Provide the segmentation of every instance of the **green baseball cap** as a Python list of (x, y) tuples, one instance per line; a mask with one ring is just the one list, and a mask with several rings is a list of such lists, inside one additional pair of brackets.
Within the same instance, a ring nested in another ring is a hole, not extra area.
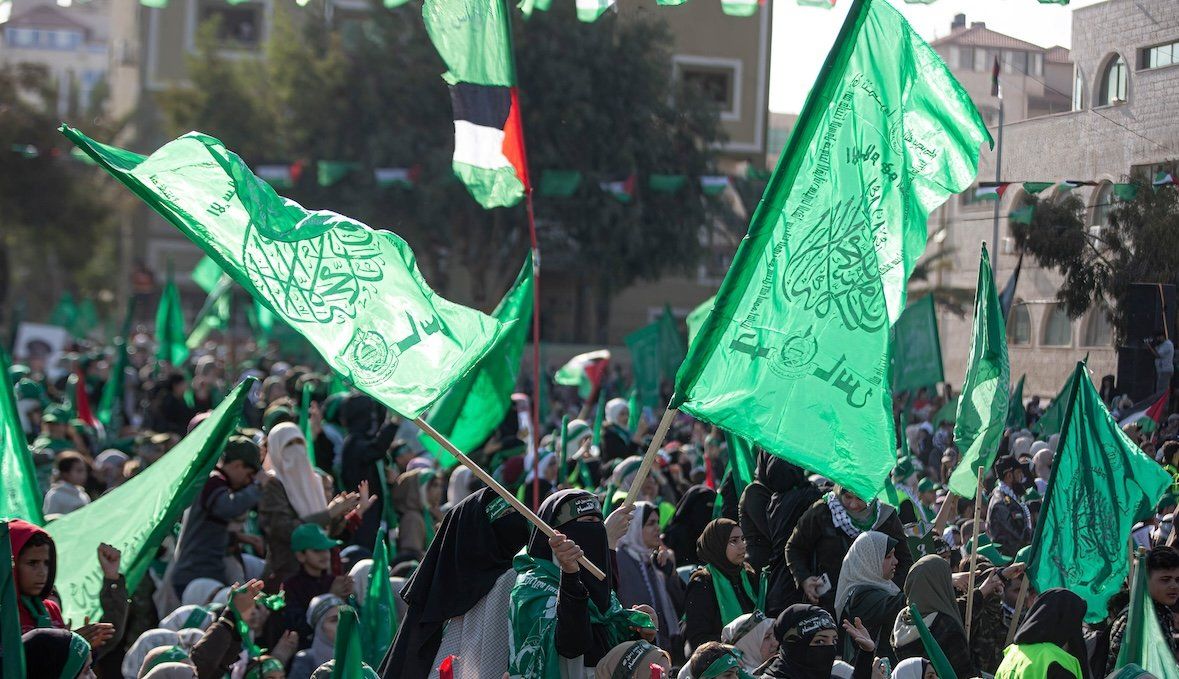
[(302, 524), (292, 532), (291, 541), (291, 548), (294, 553), (308, 550), (327, 550), (342, 545), (341, 541), (330, 538), (321, 526), (314, 524)]
[(46, 409), (42, 417), (42, 422), (46, 424), (69, 424), (69, 415), (64, 409), (59, 406), (54, 406)]

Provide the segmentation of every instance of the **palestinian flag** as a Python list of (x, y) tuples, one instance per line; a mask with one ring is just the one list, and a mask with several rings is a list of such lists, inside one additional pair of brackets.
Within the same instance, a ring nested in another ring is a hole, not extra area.
[(1000, 200), (1011, 183), (1009, 182), (980, 182), (975, 191), (974, 198), (976, 201), (981, 200)]
[(561, 385), (578, 387), (578, 393), (584, 399), (588, 399), (600, 386), (611, 356), (609, 350), (600, 350), (575, 356), (557, 371), (554, 377), (554, 382)]
[(591, 23), (595, 21), (615, 5), (615, 0), (576, 0), (576, 11), (578, 19), (583, 22)]
[(618, 181), (601, 182), (600, 185), (601, 190), (612, 195), (617, 200), (622, 203), (628, 203), (632, 201), (634, 196), (637, 182), (637, 176), (633, 174), (626, 179)]
[(421, 167), (417, 165), (410, 167), (386, 167), (374, 169), (374, 180), (378, 187), (383, 188), (396, 186), (406, 188), (411, 188), (416, 185), (420, 174)]
[(1165, 390), (1160, 394), (1155, 394), (1143, 401), (1131, 407), (1130, 413), (1119, 422), (1120, 428), (1132, 424), (1137, 424), (1143, 433), (1151, 433), (1157, 430), (1161, 425), (1167, 409), (1168, 394)]
[(1151, 184), (1156, 188), (1163, 186), (1175, 184), (1174, 178), (1170, 172), (1160, 171), (1156, 173), (1156, 174)]
[(530, 188), (528, 176), (508, 16), (503, 3), (474, 0), (426, 0), (423, 6), (423, 18), (432, 42), (449, 69), (442, 77), (449, 85), (454, 116), (455, 138), (453, 170), (484, 209), (512, 206), (519, 202)]
[(729, 177), (725, 175), (705, 175), (700, 178), (700, 183), (701, 191), (706, 195), (718, 195), (724, 191), (729, 185)]
[(297, 180), (295, 171), (292, 165), (283, 164), (281, 165), (263, 165), (255, 167), (254, 172), (259, 177), (276, 189), (287, 189), (292, 188)]
[[(721, 0), (722, 13), (729, 16), (746, 17), (755, 15), (760, 4), (759, 0)], [(827, 0), (821, 0), (823, 5), (827, 5)]]

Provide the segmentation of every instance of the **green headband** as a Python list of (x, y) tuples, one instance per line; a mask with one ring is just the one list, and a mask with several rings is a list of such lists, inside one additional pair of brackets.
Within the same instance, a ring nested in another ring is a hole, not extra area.
[(59, 679), (76, 679), (86, 665), (90, 657), (91, 647), (85, 639), (76, 633), (72, 633), (68, 652)]
[(151, 669), (163, 663), (176, 662), (183, 662), (189, 659), (189, 655), (179, 646), (173, 645), (164, 652), (155, 657), (150, 664), (145, 665), (143, 669), (144, 675)]
[(246, 673), (245, 679), (261, 679), (268, 673), (274, 671), (285, 671), (284, 665), (281, 661), (273, 657), (267, 657), (257, 664)]
[(741, 679), (754, 679), (751, 675), (742, 668), (740, 658), (737, 651), (733, 649), (718, 658), (711, 664), (704, 671), (698, 679), (712, 679), (719, 676), (732, 669), (736, 669)]
[(552, 522), (552, 526), (559, 526), (584, 516), (595, 516), (601, 520), (603, 514), (601, 503), (596, 496), (587, 493), (564, 503), (560, 506)]
[(626, 679), (633, 677), (643, 658), (649, 654), (652, 650), (661, 651), (657, 647), (643, 640), (638, 640), (629, 648), (620, 660), (618, 665), (612, 674), (610, 679)]
[(762, 622), (766, 620), (765, 616), (761, 611), (755, 610), (749, 617), (749, 618), (734, 630), (733, 641), (734, 643), (752, 631)]

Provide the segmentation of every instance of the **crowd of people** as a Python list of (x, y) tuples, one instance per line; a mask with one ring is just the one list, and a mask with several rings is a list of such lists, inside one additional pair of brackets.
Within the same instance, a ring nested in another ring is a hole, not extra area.
[[(22, 520), (8, 522), (28, 677), (303, 679), (330, 676), (341, 612), (348, 605), (365, 617), (365, 593), (372, 578), (388, 578), (397, 597), (397, 631), (382, 662), (364, 672), (389, 679), (599, 677), (933, 679), (942, 667), (931, 639), (956, 677), (1104, 677), (1114, 672), (1127, 621), (1127, 592), (1113, 598), (1102, 623), (1084, 624), (1086, 601), (1067, 590), (1033, 591), (1024, 570), (1060, 437), (1032, 434), (1041, 409), (1037, 398), (1027, 404), (1028, 428), (1014, 426), (1003, 436), (996, 464), (985, 474), (982, 507), (943, 488), (958, 460), (947, 393), (921, 392), (897, 396), (898, 460), (886, 491), (870, 499), (764, 451), (755, 451), (753, 478), (741, 479), (724, 433), (682, 414), (676, 418), (649, 474), (637, 481), (654, 422), (649, 409), (631, 413), (618, 370), (607, 375), (594, 402), (581, 402), (571, 390), (554, 389), (538, 437), (530, 430), (530, 397), (513, 394), (505, 418), (470, 456), (556, 531), (549, 538), (465, 467), (427, 447), (415, 426), (324, 372), (265, 356), (234, 367), (211, 345), (180, 367), (156, 362), (147, 339), (139, 338), (124, 375), (116, 431), (103, 432), (78, 419), (67, 379), (75, 374), (94, 403), (110, 376), (111, 356), (83, 347), (51, 366), (41, 356), (19, 356), (8, 374), (49, 520), (79, 509), (156, 462), (200, 423), (241, 376), (259, 378), (217, 464), (131, 591), (120, 551), (106, 544), (96, 554), (103, 571), (100, 621), (63, 620), (53, 582), (61, 565), (48, 531)], [(1177, 499), (1169, 494), (1132, 537), (1144, 549), (1153, 610), (1175, 655), (1174, 616), (1179, 607), (1179, 558), (1172, 523)], [(1154, 434), (1126, 430), (1163, 465), (1179, 465), (1179, 414)], [(374, 572), (373, 547), (389, 545), (389, 572)], [(578, 562), (587, 559), (607, 577), (597, 578)], [(597, 398), (604, 402), (600, 424), (594, 425)], [(1110, 393), (1110, 408), (1125, 407)]]

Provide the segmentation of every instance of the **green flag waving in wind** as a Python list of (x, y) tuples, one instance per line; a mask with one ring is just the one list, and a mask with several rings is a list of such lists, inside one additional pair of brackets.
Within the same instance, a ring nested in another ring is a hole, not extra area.
[(1171, 484), (1171, 476), (1123, 433), (1102, 402), (1086, 372), (1085, 363), (1078, 363), (1071, 379), (1055, 462), (1037, 525), (1027, 571), (1035, 591), (1042, 592), (1054, 587), (1064, 587), (1083, 597), (1088, 605), (1086, 620), (1095, 623), (1107, 617), (1107, 600), (1118, 592), (1127, 575), (1129, 561), (1128, 544), (1133, 524), (1153, 514), (1156, 504)]
[(174, 366), (181, 366), (189, 357), (189, 350), (186, 344), (187, 339), (183, 314), (179, 293), (172, 278), (170, 265), (168, 277), (161, 294), (156, 315), (157, 360), (168, 362)]
[[(427, 420), (429, 424), (449, 439), (459, 450), (468, 453), (481, 446), (503, 420), (511, 405), (511, 397), (517, 380), (533, 307), (533, 264), (529, 253), (514, 283), (492, 314), (495, 319), (505, 323), (516, 321), (467, 376), (459, 382), (433, 406)], [(443, 467), (452, 467), (458, 462), (430, 437), (423, 434), (419, 438), (424, 446), (433, 453)]]
[[(34, 470), (32, 458), (20, 420), (13, 388), (6, 382), (2, 385), (3, 391), (0, 395), (0, 483), (4, 487), (0, 497), (0, 517), (23, 519), (36, 525), (43, 525), (42, 506), (42, 496)], [(0, 348), (0, 373), (7, 377), (9, 366), (6, 352)]]
[(77, 131), (63, 126), (64, 134), (217, 261), (225, 272), (307, 339), (341, 376), (407, 418), (416, 418), (478, 362), (509, 325), (439, 297), (424, 281), (409, 246), (399, 237), (329, 211), (310, 211), (275, 194), (268, 184), (251, 173), (245, 162), (212, 137), (190, 132), (146, 157), (92, 141)]
[(51, 522), (45, 527), (56, 544), (58, 563), (69, 566), (57, 570), (56, 589), (60, 592), (63, 618), (78, 621), (88, 617), (97, 621), (102, 615), (100, 596), (103, 579), (95, 553), (100, 543), (110, 544), (122, 552), (122, 570), (129, 591), (134, 591), (154, 559), (159, 546), (183, 512), (191, 505), (217, 461), (226, 439), (235, 428), (242, 413), (242, 405), (254, 380), (249, 378), (239, 384), (203, 422), (164, 456), (130, 480), (84, 507)]
[(716, 297), (715, 306), (700, 329), (677, 376), (673, 405), (852, 489), (862, 497), (874, 497), (896, 462), (889, 376), (889, 330), (904, 309), (907, 280), (927, 241), (926, 214), (975, 180), (980, 144), (990, 140), (984, 124), (968, 95), (934, 51), (885, 0), (856, 0), (826, 61)]
[(1013, 429), (1022, 429), (1027, 427), (1027, 416), (1024, 402), (1023, 391), (1026, 375), (1021, 375), (1011, 395), (1008, 406), (1007, 427)]
[(1170, 650), (1170, 644), (1159, 623), (1155, 604), (1149, 593), (1148, 576), (1145, 555), (1135, 556), (1134, 580), (1131, 584), (1129, 609), (1116, 662), (1116, 670), (1131, 664), (1136, 665), (1159, 679), (1179, 679), (1179, 669)]
[(961, 453), (961, 460), (949, 480), (949, 489), (961, 498), (973, 498), (976, 492), (978, 467), (989, 469), (995, 458), (1006, 423), (1009, 398), (1010, 376), (1004, 319), (1000, 305), (987, 250), (984, 244), (981, 250), (974, 314), (973, 332), (968, 365), (958, 405), (953, 438)]
[(942, 357), (933, 295), (927, 295), (908, 306), (893, 328), (891, 344), (892, 366), (892, 388), (894, 392), (901, 392), (937, 384), (944, 379)]

